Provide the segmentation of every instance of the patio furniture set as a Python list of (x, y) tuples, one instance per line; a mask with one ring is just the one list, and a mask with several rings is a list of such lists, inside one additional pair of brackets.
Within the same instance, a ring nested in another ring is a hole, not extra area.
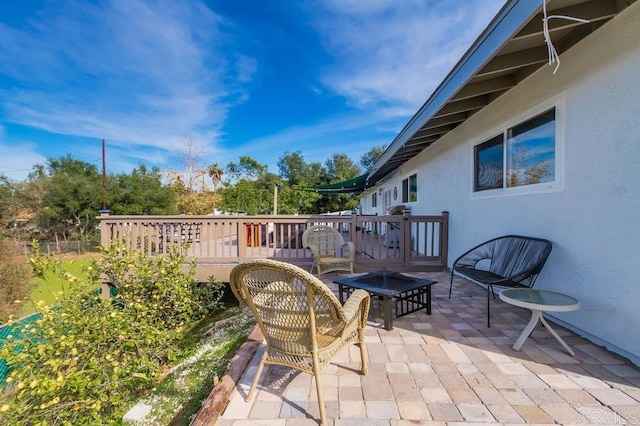
[[(297, 266), (273, 260), (255, 260), (236, 265), (231, 274), (231, 287), (238, 300), (251, 309), (265, 338), (266, 348), (247, 397), (251, 400), (265, 364), (279, 364), (312, 374), (315, 378), (321, 424), (327, 424), (319, 373), (345, 346), (354, 345), (359, 346), (361, 361), (361, 374), (367, 374), (367, 359), (364, 334), (372, 299), (379, 301), (379, 309), (383, 312), (384, 328), (390, 331), (393, 327), (393, 319), (423, 309), (431, 316), (431, 288), (437, 281), (414, 278), (384, 269), (376, 272), (333, 280), (338, 286), (338, 297), (317, 277)], [(506, 303), (530, 309), (532, 313), (531, 320), (512, 347), (518, 351), (540, 320), (570, 355), (575, 354), (546, 321), (543, 315), (545, 311), (571, 311), (579, 308), (579, 302), (570, 296), (532, 288), (551, 250), (551, 242), (542, 239), (510, 235), (493, 239), (477, 246), (460, 256), (453, 264), (449, 295), (450, 299), (454, 274), (463, 276), (487, 287), (487, 327), (489, 323), (491, 294), (495, 298), (495, 287), (508, 287), (498, 295)], [(308, 228), (303, 235), (303, 245), (311, 250), (318, 275), (331, 271), (341, 270), (353, 273), (354, 244), (345, 243), (339, 231), (329, 226), (319, 225)]]

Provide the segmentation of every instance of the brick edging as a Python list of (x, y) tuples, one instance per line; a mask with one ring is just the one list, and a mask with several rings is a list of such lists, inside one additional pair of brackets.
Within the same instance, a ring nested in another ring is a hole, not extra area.
[(257, 325), (256, 325), (245, 343), (243, 343), (229, 365), (225, 374), (218, 384), (214, 387), (205, 401), (203, 401), (202, 406), (190, 426), (197, 426), (214, 425), (226, 408), (229, 402), (230, 396), (242, 377), (258, 348), (265, 338)]

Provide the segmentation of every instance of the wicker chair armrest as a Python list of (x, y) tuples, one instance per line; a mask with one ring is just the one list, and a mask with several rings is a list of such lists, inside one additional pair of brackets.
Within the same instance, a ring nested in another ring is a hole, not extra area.
[(318, 247), (314, 245), (309, 245), (307, 248), (309, 249), (314, 259), (319, 259), (321, 258), (321, 254)]
[(368, 292), (364, 290), (358, 289), (353, 292), (343, 306), (343, 311), (345, 315), (347, 323), (350, 323), (354, 320), (358, 319), (363, 327), (366, 322), (370, 306), (370, 296)]
[(343, 251), (347, 256), (345, 257), (348, 257), (352, 259), (352, 260), (355, 259), (356, 251), (354, 242), (348, 241), (343, 244), (342, 245), (341, 247)]

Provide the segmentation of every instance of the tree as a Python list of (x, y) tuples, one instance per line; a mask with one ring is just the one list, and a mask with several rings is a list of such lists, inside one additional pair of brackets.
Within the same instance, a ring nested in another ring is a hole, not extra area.
[(104, 201), (112, 214), (128, 215), (133, 214), (161, 215), (177, 213), (175, 195), (170, 186), (163, 184), (160, 172), (156, 167), (150, 170), (141, 165), (128, 174), (124, 173), (107, 176), (107, 187), (103, 188), (101, 175), (95, 166), (68, 156), (48, 159), (46, 164), (34, 166), (26, 183), (22, 184), (14, 198), (27, 200), (20, 205), (29, 205), (31, 210), (20, 213), (26, 217), (33, 217), (32, 223), (37, 232), (32, 238), (50, 241), (77, 239), (88, 241), (95, 240), (98, 234), (98, 213)]
[(16, 210), (16, 185), (4, 175), (0, 173), (0, 230), (5, 229), (15, 216)]
[[(344, 154), (334, 154), (324, 163), (329, 177), (327, 183), (337, 183), (357, 177), (361, 174), (360, 168), (348, 157)], [(359, 200), (349, 194), (333, 194), (331, 195), (325, 195), (315, 203), (314, 207), (318, 213), (332, 212), (356, 209)]]
[(347, 156), (344, 154), (334, 154), (325, 162), (325, 166), (330, 177), (330, 183), (335, 183), (354, 178), (360, 175), (361, 171), (359, 167)]
[(221, 209), (233, 212), (244, 212), (250, 215), (261, 214), (270, 214), (273, 210), (273, 189), (278, 180), (277, 176), (268, 172), (267, 166), (263, 165), (252, 158), (247, 156), (241, 156), (238, 163), (230, 162), (227, 166), (227, 172), (235, 179), (234, 183), (229, 182), (219, 191), (221, 196), (220, 205)]
[(231, 186), (231, 184), (221, 189), (221, 199), (219, 204), (222, 209), (232, 212), (243, 212), (249, 215), (268, 214), (272, 212), (273, 205), (272, 198), (273, 190), (265, 188), (254, 181), (247, 179), (242, 179)]
[(279, 211), (283, 214), (301, 213), (305, 214), (314, 213), (314, 204), (321, 198), (321, 194), (305, 190), (327, 180), (327, 171), (321, 164), (316, 162), (310, 163), (305, 162), (304, 158), (300, 151), (291, 153), (287, 152), (279, 159), (278, 164), (280, 175), (284, 180), (281, 190), (279, 192)]
[(238, 163), (230, 162), (226, 168), (228, 173), (237, 181), (250, 178), (258, 178), (262, 174), (267, 172), (268, 167), (260, 163), (254, 159), (248, 156), (241, 156)]
[(28, 185), (24, 182), (15, 182), (9, 179), (5, 175), (0, 175), (0, 233), (23, 241), (32, 241), (33, 226), (30, 226), (29, 220), (35, 215), (35, 210), (34, 206), (27, 197), (26, 186)]
[(280, 176), (287, 181), (290, 186), (298, 185), (309, 181), (308, 171), (309, 167), (305, 161), (301, 152), (298, 151), (291, 153), (287, 151), (278, 161), (278, 165)]
[(206, 173), (201, 164), (202, 162), (202, 156), (204, 149), (191, 135), (184, 141), (182, 150), (180, 152), (180, 156), (183, 168), (182, 173), (184, 177), (184, 181), (188, 188), (195, 190), (197, 188), (201, 190), (206, 189), (206, 184), (204, 178)]
[(35, 214), (34, 218), (43, 238), (58, 240), (62, 239), (77, 238), (87, 240), (96, 233), (96, 228), (98, 223), (97, 214), (101, 207), (103, 194), (101, 176), (94, 165), (73, 158), (69, 155), (59, 158), (49, 158), (44, 166), (36, 165), (30, 175), (29, 195), (34, 202)]
[(112, 214), (127, 215), (162, 215), (178, 213), (176, 205), (176, 195), (171, 187), (163, 184), (159, 169), (155, 168), (148, 170), (143, 164), (128, 174), (123, 173), (108, 176), (107, 205)]
[(362, 155), (360, 159), (360, 164), (365, 172), (367, 172), (371, 170), (376, 162), (379, 160), (386, 150), (386, 145), (376, 146), (372, 147), (369, 151)]
[(223, 169), (219, 167), (217, 163), (213, 163), (215, 164), (210, 164), (207, 169), (208, 175), (211, 178), (213, 186), (214, 191), (217, 189), (219, 184), (221, 183), (223, 174), (224, 174), (224, 170)]
[(22, 251), (22, 247), (18, 241), (0, 235), (0, 323), (5, 324), (11, 314), (16, 314), (24, 304), (25, 299), (29, 298), (36, 282), (32, 280), (32, 270), (27, 260)]
[[(169, 171), (169, 182), (176, 195), (176, 203), (178, 211), (183, 214), (195, 215), (210, 214), (216, 207), (220, 197), (214, 193), (207, 184), (206, 179), (207, 175), (213, 178), (210, 174), (211, 167), (216, 165), (209, 166), (206, 170), (202, 163), (202, 154), (204, 150), (197, 142), (194, 138), (190, 137), (185, 140), (183, 149), (180, 154), (182, 169)], [(220, 172), (219, 176), (223, 176)]]

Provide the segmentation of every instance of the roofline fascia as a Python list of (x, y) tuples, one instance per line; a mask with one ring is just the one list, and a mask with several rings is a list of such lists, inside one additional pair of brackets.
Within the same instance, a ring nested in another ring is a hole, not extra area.
[(394, 139), (389, 147), (372, 168), (368, 176), (370, 179), (405, 143), (468, 82), (494, 55), (505, 44), (542, 8), (541, 0), (511, 0), (506, 3), (432, 94), (414, 116), (408, 122)]

